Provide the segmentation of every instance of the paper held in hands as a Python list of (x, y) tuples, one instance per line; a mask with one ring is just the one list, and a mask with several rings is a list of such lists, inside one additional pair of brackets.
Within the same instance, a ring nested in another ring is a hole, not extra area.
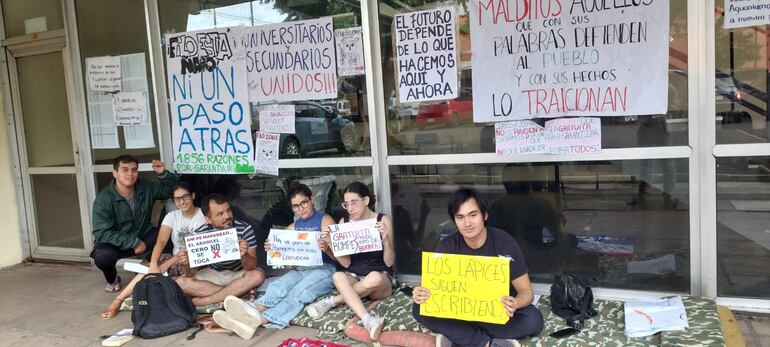
[(240, 253), (237, 232), (235, 228), (213, 231), (206, 233), (195, 234), (185, 237), (185, 241), (190, 267), (198, 267), (227, 261), (240, 260)]
[(342, 224), (331, 225), (330, 230), (331, 246), (335, 256), (345, 256), (353, 254), (370, 252), (382, 250), (382, 242), (380, 234), (376, 227), (377, 219), (362, 220), (364, 221), (349, 222)]
[(320, 231), (303, 231), (289, 230), (271, 229), (268, 238), (270, 245), (270, 251), (267, 252), (267, 265), (272, 266), (318, 266), (323, 264), (321, 251), (318, 244), (320, 237)]

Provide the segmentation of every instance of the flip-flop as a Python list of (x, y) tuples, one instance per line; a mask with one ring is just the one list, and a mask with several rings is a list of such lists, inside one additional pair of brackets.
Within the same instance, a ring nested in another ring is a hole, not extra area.
[(105, 287), (104, 291), (110, 293), (119, 292), (121, 289), (121, 280), (120, 276), (117, 276), (115, 282), (110, 284), (108, 283)]

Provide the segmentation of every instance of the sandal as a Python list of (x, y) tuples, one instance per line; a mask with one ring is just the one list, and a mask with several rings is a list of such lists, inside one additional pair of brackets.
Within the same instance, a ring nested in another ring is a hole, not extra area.
[(121, 289), (121, 280), (120, 276), (117, 276), (115, 282), (110, 284), (109, 282), (105, 287), (104, 291), (110, 293), (119, 292)]
[(102, 320), (103, 319), (111, 319), (115, 317), (118, 313), (121, 306), (123, 302), (123, 300), (117, 298), (112, 301), (112, 302), (108, 307), (108, 308), (103, 311), (101, 315)]

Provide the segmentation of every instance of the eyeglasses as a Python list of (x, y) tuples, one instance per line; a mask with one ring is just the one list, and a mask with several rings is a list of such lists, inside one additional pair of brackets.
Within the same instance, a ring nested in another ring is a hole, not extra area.
[(355, 199), (348, 202), (344, 202), (340, 205), (346, 210), (347, 210), (352, 207), (357, 207), (363, 201), (359, 199)]
[(189, 194), (185, 194), (179, 197), (173, 197), (173, 199), (175, 203), (179, 203), (183, 201), (190, 201), (192, 197), (192, 194), (188, 193)]
[(310, 199), (307, 199), (297, 204), (290, 205), (293, 210), (298, 210), (302, 209), (303, 210), (307, 208), (309, 204)]

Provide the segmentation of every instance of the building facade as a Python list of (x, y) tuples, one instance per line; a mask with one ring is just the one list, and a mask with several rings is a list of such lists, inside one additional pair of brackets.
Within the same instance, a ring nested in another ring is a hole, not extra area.
[[(420, 272), (420, 251), (431, 251), (439, 239), (454, 230), (446, 211), (447, 196), (459, 186), (472, 186), (483, 192), (491, 202), (489, 224), (514, 234), (522, 245), (536, 290), (545, 293), (554, 274), (565, 272), (581, 273), (598, 279), (597, 296), (620, 298), (665, 293), (684, 293), (717, 298), (723, 304), (750, 311), (770, 311), (770, 133), (768, 129), (770, 77), (770, 27), (764, 25), (725, 30), (723, 0), (669, 0), (668, 110), (665, 114), (601, 117), (603, 150), (597, 154), (499, 156), (495, 152), (494, 125), (472, 122), (472, 54), (466, 2), (310, 0), (2, 0), (2, 69), (4, 122), (0, 126), (0, 202), (0, 240), (7, 250), (0, 252), (0, 268), (32, 258), (86, 261), (91, 248), (90, 211), (95, 194), (111, 181), (111, 159), (122, 152), (138, 156), (142, 175), (154, 180), (151, 159), (173, 160), (164, 35), (203, 29), (258, 25), (331, 17), (335, 29), (362, 27), (365, 74), (338, 78), (338, 97), (296, 103), (296, 134), (280, 137), (280, 176), (220, 175), (188, 176), (203, 191), (225, 193), (243, 216), (266, 230), (291, 218), (282, 192), (288, 182), (297, 178), (313, 187), (317, 207), (337, 216), (342, 215), (340, 190), (353, 180), (368, 183), (377, 195), (377, 208), (394, 216), (398, 274), (415, 281)], [(458, 98), (445, 102), (399, 103), (392, 19), (399, 13), (452, 5), (457, 11)], [(88, 58), (119, 56), (124, 87), (147, 94), (150, 118), (144, 126), (118, 127), (103, 114), (112, 106), (105, 93), (92, 91), (87, 78)]]

